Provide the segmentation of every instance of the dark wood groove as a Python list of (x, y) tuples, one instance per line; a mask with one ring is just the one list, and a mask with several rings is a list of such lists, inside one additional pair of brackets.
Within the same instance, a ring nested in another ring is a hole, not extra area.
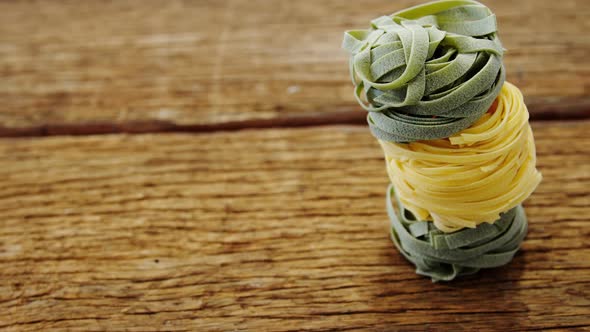
[[(184, 125), (166, 121), (155, 120), (151, 121), (135, 121), (114, 123), (100, 122), (69, 124), (47, 124), (42, 126), (18, 128), (5, 127), (0, 125), (0, 137), (29, 137), (62, 136), (66, 135), (73, 136), (116, 134), (177, 133), (202, 133), (235, 131), (249, 129), (288, 128), (295, 128), (334, 125), (366, 125), (366, 112), (351, 108), (339, 111), (326, 113), (299, 115), (291, 115), (269, 119), (255, 119), (207, 124)], [(568, 112), (563, 112), (553, 105), (546, 106), (533, 104), (529, 108), (535, 110), (530, 112), (530, 121), (572, 121), (590, 119), (590, 107), (584, 103), (574, 103), (570, 105), (564, 105), (564, 108), (568, 108)]]

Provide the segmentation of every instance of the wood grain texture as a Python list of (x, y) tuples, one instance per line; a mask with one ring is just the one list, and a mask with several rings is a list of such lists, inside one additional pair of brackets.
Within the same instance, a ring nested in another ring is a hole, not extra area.
[(298, 129), (254, 130), (200, 134), (118, 135), (0, 140), (0, 331), (72, 330), (77, 331), (319, 331), (337, 330), (398, 331), (584, 330), (590, 328), (590, 199), (590, 148), (589, 121), (575, 122), (539, 122), (534, 124), (543, 183), (526, 203), (531, 228), (522, 250), (508, 267), (489, 270), (456, 282), (435, 284), (417, 275), (390, 243), (383, 199), (387, 181), (381, 150), (364, 126), (330, 126)]
[[(360, 5), (338, 0), (317, 1), (313, 0), (288, 1), (260, 0), (196, 1), (61, 1), (9, 1), (0, 3), (0, 135), (134, 131), (195, 130), (230, 123), (230, 128), (243, 121), (271, 121), (301, 116), (313, 122), (318, 115), (324, 122), (341, 123), (342, 117), (362, 122), (365, 116), (354, 100), (347, 72), (347, 56), (340, 48), (343, 30), (366, 27), (370, 19), (422, 2), (418, 0), (383, 1), (369, 0)], [(505, 58), (509, 80), (523, 89), (534, 119), (586, 117), (590, 114), (590, 62), (585, 60), (590, 50), (589, 28), (590, 2), (583, 0), (542, 1), (536, 0), (511, 1), (503, 0), (487, 3), (497, 14), (503, 43), (509, 51)]]

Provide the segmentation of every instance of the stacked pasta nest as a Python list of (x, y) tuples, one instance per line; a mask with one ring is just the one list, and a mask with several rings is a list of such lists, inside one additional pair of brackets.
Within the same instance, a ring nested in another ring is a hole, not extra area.
[(350, 54), (350, 70), (357, 100), (368, 112), (367, 120), (372, 133), (379, 141), (384, 151), (391, 184), (387, 192), (387, 207), (392, 224), (392, 239), (404, 256), (416, 265), (417, 273), (431, 277), (434, 281), (451, 280), (460, 275), (476, 273), (480, 268), (496, 267), (508, 263), (517, 251), (527, 232), (527, 221), (521, 204), (534, 190), (542, 179), (535, 167), (536, 161), (534, 141), (522, 95), (517, 87), (505, 81), (505, 72), (502, 60), (504, 50), (497, 35), (496, 16), (484, 5), (472, 0), (442, 0), (421, 5), (373, 20), (369, 29), (345, 32), (343, 46)]

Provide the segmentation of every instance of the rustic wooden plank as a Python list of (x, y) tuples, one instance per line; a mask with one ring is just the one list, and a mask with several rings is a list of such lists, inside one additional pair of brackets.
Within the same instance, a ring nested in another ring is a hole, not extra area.
[(414, 274), (413, 269), (394, 248), (387, 235), (388, 222), (384, 209), (384, 193), (387, 183), (381, 151), (364, 126), (329, 126), (297, 129), (259, 130), (197, 134), (117, 135), (0, 140), (0, 331), (74, 330), (111, 331), (285, 331), (368, 330), (441, 331), (567, 329), (590, 328), (590, 255), (589, 236), (590, 136), (587, 129), (590, 122), (539, 122), (534, 124), (540, 168), (545, 180), (526, 204), (531, 230), (522, 250), (508, 267), (490, 270), (456, 282), (435, 284)]
[[(337, 0), (320, 1), (312, 0), (288, 1), (256, 0), (200, 1), (63, 1), (13, 1), (0, 3), (0, 116), (1, 134), (30, 134), (52, 132), (98, 132), (132, 129), (140, 131), (166, 130), (175, 126), (197, 127), (256, 120), (269, 121), (303, 115), (308, 119), (331, 114), (330, 122), (339, 122), (341, 116), (363, 122), (363, 115), (353, 98), (347, 71), (347, 56), (340, 48), (342, 33), (347, 29), (366, 27), (370, 19), (421, 2), (417, 0), (384, 1), (368, 0), (361, 5)], [(577, 18), (590, 16), (590, 2), (583, 0), (542, 1), (536, 0), (511, 1), (505, 0), (488, 4), (498, 15), (502, 40), (509, 51), (506, 56), (508, 79), (523, 89), (534, 118), (563, 117), (587, 117), (589, 108), (590, 64), (585, 58), (590, 51), (587, 20)]]

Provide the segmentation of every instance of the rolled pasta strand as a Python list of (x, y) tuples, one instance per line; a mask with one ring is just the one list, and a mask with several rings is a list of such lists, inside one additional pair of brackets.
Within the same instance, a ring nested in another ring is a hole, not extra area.
[(486, 113), (470, 127), (446, 138), (406, 143), (379, 140), (386, 156), (388, 174), (399, 196), (400, 202), (420, 220), (433, 222), (438, 229), (446, 233), (450, 233), (466, 228), (474, 228), (482, 223), (493, 223), (500, 218), (500, 214), (515, 208), (530, 195), (541, 181), (541, 175), (536, 169), (536, 158), (533, 134), (528, 121), (528, 112), (521, 93), (518, 88), (507, 81), (503, 86), (498, 97), (495, 111)]

